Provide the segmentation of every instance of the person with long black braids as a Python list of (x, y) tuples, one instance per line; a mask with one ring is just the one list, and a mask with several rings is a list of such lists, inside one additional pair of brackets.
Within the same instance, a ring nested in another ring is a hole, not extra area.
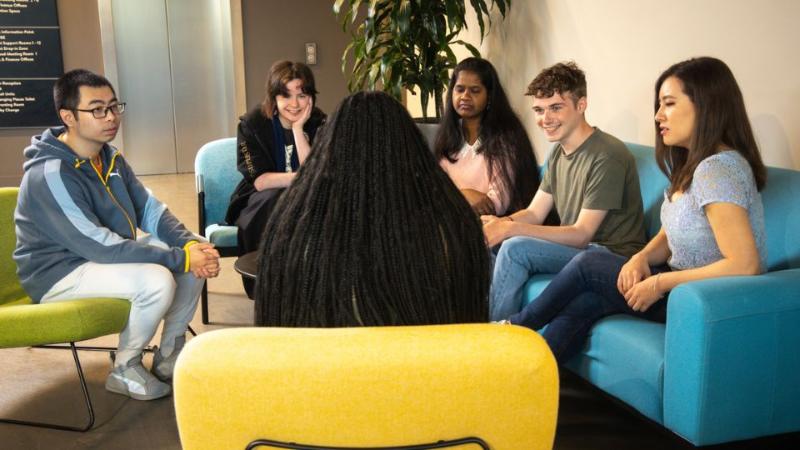
[(260, 326), (325, 327), (435, 324), (481, 322), (488, 321), (489, 258), (479, 220), (427, 147), (423, 137), (403, 106), (383, 92), (359, 92), (344, 99), (322, 129), (296, 179), (280, 199), (266, 227), (260, 253), (255, 296), (255, 323)]
[(540, 179), (532, 144), (521, 122), (511, 107), (496, 71), (489, 61), (480, 58), (471, 57), (460, 62), (454, 70), (449, 83), (444, 116), (434, 144), (434, 152), (442, 167), (448, 174), (476, 212), (481, 215), (505, 216), (528, 206), (539, 186)]

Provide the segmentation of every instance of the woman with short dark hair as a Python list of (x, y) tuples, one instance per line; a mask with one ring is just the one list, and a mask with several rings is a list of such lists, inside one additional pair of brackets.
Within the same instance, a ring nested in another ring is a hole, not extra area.
[[(266, 96), (261, 104), (240, 118), (237, 134), (237, 167), (244, 177), (235, 190), (226, 216), (226, 223), (238, 225), (238, 253), (241, 255), (258, 249), (264, 228), (280, 195), (296, 176), (296, 172), (308, 156), (311, 144), (319, 128), (325, 121), (325, 114), (315, 106), (317, 93), (313, 74), (307, 65), (298, 62), (278, 61), (271, 67), (266, 84)], [(247, 293), (252, 299), (252, 281), (243, 278)]]

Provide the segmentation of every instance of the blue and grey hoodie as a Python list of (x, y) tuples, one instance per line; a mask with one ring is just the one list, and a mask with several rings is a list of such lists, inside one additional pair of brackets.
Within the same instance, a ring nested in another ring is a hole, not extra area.
[[(107, 143), (101, 150), (102, 173), (95, 169), (88, 159), (78, 157), (68, 146), (56, 138), (65, 131), (63, 127), (47, 129), (41, 136), (32, 137), (31, 145), (24, 150), (26, 160), (15, 215), (17, 242), (13, 257), (18, 267), (18, 275), (23, 287), (36, 303), (60, 280), (81, 265), (89, 261), (105, 264), (124, 263), (153, 263), (162, 265), (174, 272), (187, 272), (189, 263), (187, 249), (197, 238), (180, 223), (161, 202), (154, 197), (139, 181), (121, 154)], [(135, 241), (137, 228), (149, 233), (171, 247), (167, 250)]]

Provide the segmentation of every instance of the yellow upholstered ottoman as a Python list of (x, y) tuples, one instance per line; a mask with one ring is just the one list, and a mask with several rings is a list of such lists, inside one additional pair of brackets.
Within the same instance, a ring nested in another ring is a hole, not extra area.
[[(558, 392), (557, 366), (547, 345), (539, 335), (525, 328), (490, 324), (324, 329), (244, 328), (207, 332), (190, 341), (178, 360), (174, 378), (175, 406), (183, 449), (243, 449), (251, 442), (260, 439), (325, 447), (399, 447), (474, 437), (496, 450), (548, 449), (552, 447), (557, 414)], [(481, 445), (467, 444), (453, 448), (476, 449)]]

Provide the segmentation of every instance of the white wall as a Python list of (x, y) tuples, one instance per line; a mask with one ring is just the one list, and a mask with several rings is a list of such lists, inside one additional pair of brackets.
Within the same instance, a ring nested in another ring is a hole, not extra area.
[[(526, 86), (541, 69), (556, 62), (574, 59), (587, 74), (589, 104), (587, 116), (590, 123), (624, 140), (654, 145), (653, 112), (654, 83), (659, 74), (673, 63), (695, 56), (714, 56), (726, 62), (738, 79), (765, 162), (769, 165), (800, 169), (800, 26), (796, 23), (800, 13), (800, 0), (672, 0), (668, 2), (649, 0), (515, 0), (505, 21), (497, 20), (481, 46), (481, 53), (496, 66), (512, 104), (526, 125), (535, 145), (537, 156), (541, 162), (550, 147), (534, 124), (530, 98), (523, 96)], [(467, 38), (477, 45), (478, 26), (471, 25)]]

